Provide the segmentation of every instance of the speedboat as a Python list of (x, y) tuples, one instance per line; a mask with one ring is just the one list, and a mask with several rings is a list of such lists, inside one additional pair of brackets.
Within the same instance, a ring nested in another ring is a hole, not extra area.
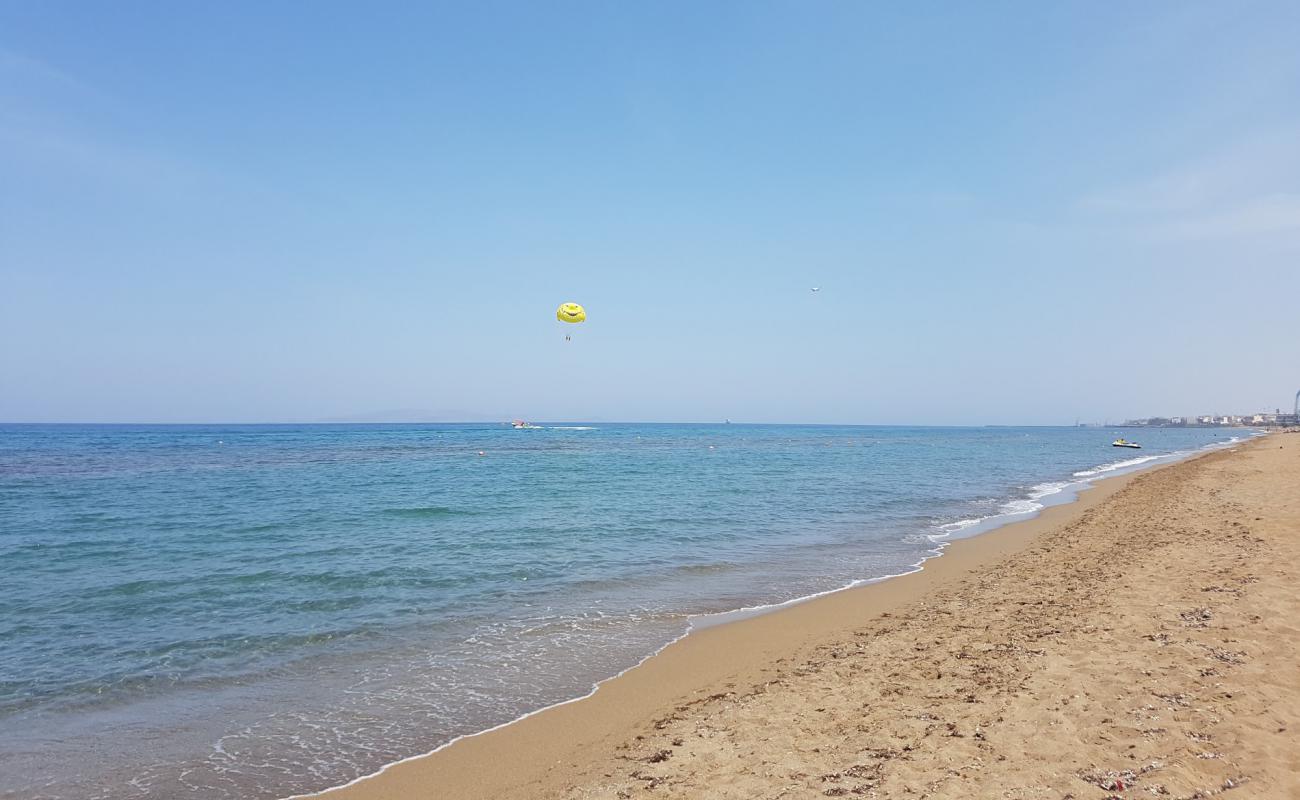
[(1112, 447), (1120, 447), (1137, 449), (1141, 449), (1141, 445), (1135, 442), (1129, 441), (1121, 437), (1112, 442)]
[(522, 420), (514, 420), (511, 424), (514, 429), (538, 429), (542, 426), (537, 426)]

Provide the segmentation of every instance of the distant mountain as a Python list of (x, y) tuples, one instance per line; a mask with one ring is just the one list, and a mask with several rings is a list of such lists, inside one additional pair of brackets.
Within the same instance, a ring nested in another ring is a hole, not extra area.
[(514, 418), (508, 414), (488, 414), (457, 409), (435, 411), (426, 409), (400, 408), (395, 409), (364, 412), (323, 419), (319, 422), (332, 423), (419, 423), (505, 421)]

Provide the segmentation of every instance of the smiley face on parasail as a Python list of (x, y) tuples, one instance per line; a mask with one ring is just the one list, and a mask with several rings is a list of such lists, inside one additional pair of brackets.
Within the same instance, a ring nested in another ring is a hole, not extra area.
[[(566, 302), (559, 306), (556, 313), (556, 317), (559, 322), (567, 324), (578, 324), (583, 323), (586, 319), (586, 311), (582, 306), (576, 303)], [(566, 332), (565, 341), (571, 341), (571, 335)]]

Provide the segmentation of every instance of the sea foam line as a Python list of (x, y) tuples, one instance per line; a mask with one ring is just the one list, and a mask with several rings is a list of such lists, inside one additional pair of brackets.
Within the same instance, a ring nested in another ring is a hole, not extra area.
[(607, 678), (594, 682), (587, 694), (556, 702), (524, 713), (512, 719), (480, 731), (459, 735), (428, 751), (400, 759), (384, 765), (376, 771), (360, 776), (342, 784), (317, 791), (290, 795), (282, 800), (299, 800), (303, 798), (319, 797), (334, 791), (344, 789), (387, 772), (391, 768), (435, 754), (453, 745), (459, 741), (487, 734), (507, 727), (528, 718), (555, 708), (578, 702), (592, 697), (604, 683), (615, 680), (660, 654), (666, 649), (687, 637), (692, 630), (688, 627), (686, 631), (667, 642), (634, 664)]
[[(1025, 497), (1006, 501), (996, 513), (980, 517), (960, 520), (936, 526), (939, 533), (929, 535), (935, 540), (946, 539), (980, 525), (979, 529), (957, 538), (963, 538), (984, 533), (1010, 523), (1030, 518), (1046, 507), (1072, 502), (1080, 492), (1093, 486), (1092, 480), (1119, 476), (1151, 467), (1175, 462), (1199, 453), (1226, 448), (1241, 441), (1241, 437), (1234, 436), (1224, 442), (1210, 443), (1194, 450), (1181, 450), (1106, 463), (1089, 469), (1071, 473), (1078, 480), (1041, 483), (1030, 488)], [(1251, 432), (1250, 438), (1265, 434), (1261, 432)], [(1047, 502), (1039, 502), (1048, 498)]]
[(1102, 473), (1109, 472), (1139, 465), (1156, 459), (1160, 457), (1152, 455), (1114, 462), (1096, 467), (1094, 468), (1073, 473), (1074, 477), (1091, 477)]

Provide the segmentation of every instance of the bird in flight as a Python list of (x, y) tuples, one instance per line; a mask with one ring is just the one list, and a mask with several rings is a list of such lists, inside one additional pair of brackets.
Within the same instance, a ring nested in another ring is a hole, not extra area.
[(812, 287), (811, 290), (814, 294), (820, 291), (820, 287)]

